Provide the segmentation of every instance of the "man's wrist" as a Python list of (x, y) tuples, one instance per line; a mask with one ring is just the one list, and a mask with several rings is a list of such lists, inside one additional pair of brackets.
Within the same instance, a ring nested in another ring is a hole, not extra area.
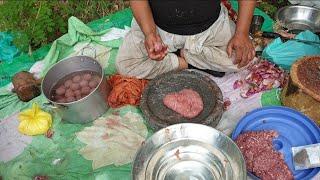
[(235, 35), (240, 36), (249, 36), (249, 31), (243, 30), (236, 30), (235, 33)]
[(154, 29), (144, 32), (145, 37), (152, 35), (156, 35), (157, 33), (156, 29)]

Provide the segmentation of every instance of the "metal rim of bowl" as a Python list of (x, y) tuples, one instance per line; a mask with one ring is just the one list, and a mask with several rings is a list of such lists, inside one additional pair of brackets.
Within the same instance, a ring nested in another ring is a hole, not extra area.
[[(44, 77), (41, 84), (41, 91), (42, 93), (48, 101), (56, 104), (63, 105), (69, 105), (78, 102), (82, 101), (88, 98), (88, 96), (92, 94), (93, 92), (97, 90), (97, 89), (101, 84), (104, 79), (103, 69), (100, 63), (95, 59), (89, 56), (79, 55), (81, 56), (75, 56), (69, 57), (65, 59), (60, 60), (60, 61), (55, 64), (51, 66), (44, 76)], [(94, 90), (89, 93), (89, 94), (82, 98), (78, 100), (70, 102), (64, 103), (59, 103), (55, 101), (54, 101), (45, 94), (43, 90), (43, 82), (45, 79), (47, 75), (50, 71), (55, 68), (62, 63), (65, 63), (65, 61), (71, 61), (72, 59), (73, 58), (79, 58), (79, 62), (81, 58), (88, 58), (97, 63), (98, 64), (101, 71), (102, 72), (100, 76), (100, 81)]]
[(308, 6), (302, 5), (287, 5), (289, 6), (285, 6), (277, 10), (276, 14), (275, 15), (275, 19), (278, 20), (279, 20), (279, 16), (280, 12), (281, 12), (285, 9), (292, 7), (296, 7), (300, 8), (298, 7), (309, 9), (316, 10), (320, 12), (320, 9), (315, 7)]
[[(245, 161), (243, 155), (240, 150), (239, 148), (233, 140), (229, 137), (216, 129), (206, 125), (194, 123), (179, 123), (181, 124), (177, 124), (171, 125), (156, 132), (146, 140), (145, 141), (140, 147), (137, 151), (134, 159), (132, 167), (131, 176), (132, 178), (136, 176), (137, 171), (137, 169), (139, 173), (140, 168), (137, 168), (138, 163), (140, 163), (144, 166), (141, 167), (147, 168), (148, 164), (149, 166), (149, 161), (151, 160), (154, 153), (154, 149), (152, 152), (150, 148), (146, 149), (147, 145), (155, 138), (156, 138), (162, 134), (168, 133), (167, 132), (167, 131), (174, 128), (175, 127), (180, 127), (181, 130), (182, 126), (186, 126), (190, 128), (189, 126), (197, 126), (202, 128), (206, 128), (207, 130), (214, 131), (220, 135), (222, 135), (226, 140), (230, 142), (233, 147), (234, 145), (234, 147), (240, 156), (241, 162), (243, 169), (243, 176), (242, 178), (246, 179), (247, 177), (247, 173)], [(169, 139), (168, 142), (162, 142), (161, 147), (171, 142), (175, 142), (179, 139), (184, 139), (187, 137), (181, 137), (179, 138), (173, 139)], [(139, 159), (143, 152), (147, 152), (148, 154), (147, 158)], [(214, 145), (200, 140), (199, 141), (207, 144), (213, 147), (215, 147)], [(196, 140), (196, 139), (191, 138), (191, 139)]]
[[(276, 21), (280, 21), (280, 20), (279, 16), (281, 12), (285, 9), (293, 7), (308, 9), (318, 11), (320, 14), (320, 8), (314, 7), (303, 5), (287, 5), (289, 6), (285, 6), (277, 10), (277, 12), (276, 12), (274, 17)], [(320, 32), (320, 27), (315, 30), (316, 32)], [(292, 29), (290, 30), (294, 30), (296, 29)]]

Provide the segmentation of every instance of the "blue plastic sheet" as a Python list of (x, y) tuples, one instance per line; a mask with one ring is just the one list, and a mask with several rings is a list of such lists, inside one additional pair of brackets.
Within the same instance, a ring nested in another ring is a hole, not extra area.
[(4, 32), (0, 32), (0, 61), (3, 61), (12, 62), (13, 58), (17, 55), (19, 54), (19, 50), (12, 44), (13, 38), (11, 35), (11, 34)]
[[(262, 57), (278, 65), (284, 69), (286, 70), (290, 70), (291, 66), (295, 61), (304, 56), (307, 56), (320, 55), (320, 45), (312, 44), (308, 44), (300, 42), (290, 40), (286, 42), (282, 42), (281, 38), (277, 38), (265, 48), (262, 54)], [(300, 33), (294, 38), (297, 39), (310, 41), (319, 42), (320, 43), (319, 37), (315, 34), (310, 31), (305, 31)]]

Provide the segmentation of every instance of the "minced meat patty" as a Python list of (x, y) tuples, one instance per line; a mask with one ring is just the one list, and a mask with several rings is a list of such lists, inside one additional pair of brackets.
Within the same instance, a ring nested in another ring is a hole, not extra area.
[(193, 118), (200, 114), (202, 112), (203, 108), (203, 102), (201, 97), (198, 92), (195, 91), (191, 89), (183, 89), (182, 91), (167, 94), (164, 98), (163, 101), (164, 105), (183, 116), (184, 117), (189, 118)]
[(263, 180), (289, 180), (293, 179), (293, 175), (285, 162), (282, 154), (274, 150), (273, 147), (272, 140), (277, 137), (278, 137), (278, 133), (274, 131), (251, 131), (240, 134), (237, 138), (235, 142), (239, 147), (244, 157), (246, 164), (247, 170), (253, 173), (257, 176)]

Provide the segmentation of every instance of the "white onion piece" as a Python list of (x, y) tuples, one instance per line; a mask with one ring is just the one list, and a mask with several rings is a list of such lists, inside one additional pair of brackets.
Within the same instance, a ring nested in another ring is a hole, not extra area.
[(233, 88), (236, 89), (241, 88), (240, 91), (240, 96), (244, 98), (246, 98), (263, 91), (269, 90), (273, 88), (278, 88), (283, 86), (286, 81), (287, 77), (287, 76), (283, 70), (278, 68), (273, 64), (268, 61), (266, 61), (262, 60), (253, 65), (248, 68), (249, 71), (245, 78), (243, 79), (236, 80), (233, 85)]

